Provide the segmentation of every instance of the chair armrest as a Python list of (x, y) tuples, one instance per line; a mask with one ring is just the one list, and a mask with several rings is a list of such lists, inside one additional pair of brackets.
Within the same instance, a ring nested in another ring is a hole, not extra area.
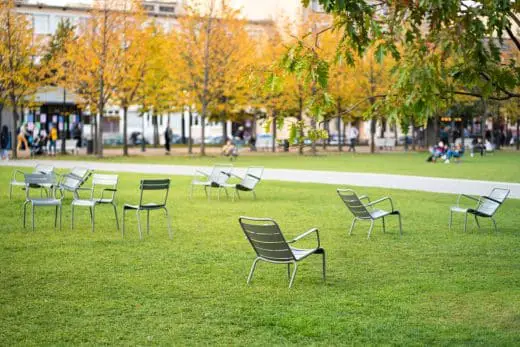
[(104, 188), (103, 190), (102, 188), (101, 194), (101, 198), (99, 199), (103, 199), (104, 198), (105, 192), (111, 192), (112, 194), (112, 199), (114, 199), (114, 196), (117, 191), (117, 189), (113, 188)]
[(481, 199), (470, 195), (464, 194), (460, 194), (457, 199), (457, 207), (460, 206), (460, 201), (462, 197), (469, 199), (479, 202), (480, 200)]
[[(13, 171), (12, 180), (13, 181), (20, 182), (24, 182), (25, 178), (25, 173), (23, 171), (16, 169)], [(18, 180), (17, 178), (17, 174), (21, 174), (23, 177), (23, 179), (22, 180)]]
[(360, 200), (367, 199), (370, 204), (370, 199), (367, 195), (363, 195), (358, 197), (359, 199)]
[(317, 242), (317, 248), (321, 247), (320, 246), (320, 241), (319, 232), (318, 228), (313, 228), (303, 233), (302, 234), (287, 242), (289, 243), (293, 243), (311, 234), (311, 233), (315, 233), (316, 234)]
[(394, 207), (392, 199), (389, 197), (385, 197), (381, 198), (372, 202), (370, 202), (364, 206), (368, 207), (380, 203), (387, 200), (389, 201), (391, 206), (391, 210), (392, 212), (394, 211)]

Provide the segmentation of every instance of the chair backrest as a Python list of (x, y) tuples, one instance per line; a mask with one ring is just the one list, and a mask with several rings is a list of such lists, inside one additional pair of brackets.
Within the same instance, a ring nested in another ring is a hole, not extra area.
[[(140, 188), (141, 193), (140, 197), (139, 206), (142, 206), (147, 204), (151, 204), (161, 206), (166, 206), (170, 185), (171, 180), (169, 179), (147, 179), (141, 180), (139, 190)], [(148, 197), (146, 191), (158, 193), (156, 192), (162, 193), (162, 198), (160, 203), (156, 202), (152, 202), (148, 200), (147, 201)]]
[(46, 174), (50, 174), (54, 172), (54, 166), (50, 165), (42, 164), (37, 164), (33, 172), (35, 174), (39, 173)]
[(259, 257), (276, 262), (285, 262), (295, 260), (294, 255), (283, 235), (278, 225), (273, 219), (263, 218), (239, 217), (239, 222), (246, 236), (251, 244), (257, 255)]
[(501, 188), (493, 188), (491, 192), (488, 196), (489, 197), (494, 200), (499, 201), (497, 202), (503, 203), (509, 195), (510, 191), (509, 189)]
[(62, 179), (59, 186), (64, 189), (68, 191), (75, 192), (80, 187), (83, 182), (83, 180), (79, 177), (70, 173), (66, 175), (62, 177)]
[(27, 200), (30, 200), (30, 192), (31, 188), (40, 188), (40, 190), (42, 186), (48, 186), (56, 184), (56, 176), (52, 173), (48, 174), (40, 173), (32, 173), (28, 174), (24, 174), (24, 179), (26, 187), (26, 196)]
[(209, 181), (212, 181), (217, 182), (217, 181), (222, 174), (223, 173), (227, 174), (229, 176), (233, 168), (233, 164), (215, 164), (208, 178)]
[(338, 194), (347, 207), (355, 217), (362, 219), (371, 219), (371, 215), (367, 208), (361, 201), (357, 195), (354, 190), (348, 189), (337, 189)]
[(501, 206), (509, 194), (510, 190), (501, 188), (494, 188), (488, 197), (481, 197), (481, 198), (476, 209), (477, 212), (482, 213), (486, 215), (492, 216), (496, 213), (497, 209)]
[(262, 175), (263, 175), (264, 167), (249, 167), (246, 172), (245, 176), (239, 184), (240, 185), (248, 189), (253, 190), (257, 184), (261, 181)]
[(84, 181), (86, 181), (90, 175), (90, 171), (88, 168), (80, 167), (75, 167), (71, 170), (70, 174), (76, 176), (80, 178)]
[[(91, 198), (94, 198), (95, 190), (96, 192), (96, 187), (103, 186), (101, 187), (115, 189), (117, 188), (118, 180), (118, 175), (102, 174), (93, 174), (92, 177), (92, 193)], [(108, 196), (113, 200), (115, 196), (115, 191), (112, 191)], [(109, 197), (104, 197), (102, 194), (103, 198), (109, 199), (107, 198)]]

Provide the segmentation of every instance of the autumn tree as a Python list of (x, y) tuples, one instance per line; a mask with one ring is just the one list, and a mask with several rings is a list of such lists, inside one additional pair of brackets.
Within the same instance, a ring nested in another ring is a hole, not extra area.
[[(25, 14), (17, 13), (15, 9), (15, 4), (14, 0), (0, 1), (0, 88), (5, 102), (12, 107), (13, 113), (13, 122), (15, 129), (18, 125), (20, 108), (21, 104), (34, 94), (39, 86), (44, 84), (44, 67), (40, 64), (36, 64), (36, 58), (41, 54), (41, 45), (38, 39), (33, 36), (33, 31), (30, 23)], [(17, 137), (13, 136), (13, 158), (17, 158)]]
[(82, 100), (90, 109), (91, 114), (97, 114), (96, 120), (95, 145), (97, 157), (103, 157), (103, 120), (106, 104), (114, 97), (114, 93), (121, 82), (121, 76), (120, 72), (122, 52), (119, 31), (123, 26), (122, 9), (125, 9), (124, 0), (96, 0), (93, 5), (90, 16), (85, 25), (79, 26), (79, 34), (75, 40), (67, 46), (67, 50), (69, 66), (68, 73), (75, 78), (69, 80), (69, 86)]
[(240, 85), (238, 77), (243, 68), (243, 42), (247, 43), (244, 20), (239, 19), (239, 12), (231, 7), (226, 0), (219, 1), (210, 0), (205, 7), (193, 2), (185, 6), (186, 14), (179, 21), (180, 27), (178, 33), (178, 49), (180, 57), (178, 68), (186, 77), (187, 93), (191, 96), (201, 118), (201, 141), (200, 154), (205, 156), (205, 123), (211, 113), (228, 111), (223, 106), (229, 102), (240, 104)]

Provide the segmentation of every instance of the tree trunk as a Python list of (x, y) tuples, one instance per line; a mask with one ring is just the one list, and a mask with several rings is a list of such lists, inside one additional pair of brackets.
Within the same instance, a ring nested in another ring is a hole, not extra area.
[(381, 120), (381, 126), (380, 137), (383, 138), (385, 137), (385, 135), (387, 123), (386, 119), (383, 117)]
[(193, 118), (192, 113), (191, 106), (189, 106), (188, 112), (189, 118), (188, 137), (188, 153), (191, 154), (193, 153), (193, 148), (192, 129)]
[(485, 100), (483, 99), (482, 98), (483, 106), (483, 113), (481, 117), (481, 133), (482, 141), (484, 144), (485, 140), (486, 123), (487, 117), (487, 104)]
[(100, 158), (104, 157), (103, 156), (103, 116), (100, 112), (99, 117), (99, 118), (97, 122), (97, 156)]
[(433, 125), (434, 135), (433, 137), (434, 141), (433, 145), (435, 145), (438, 143), (439, 139), (439, 127), (438, 114), (435, 114), (434, 118), (433, 119)]
[(303, 101), (301, 97), (299, 99), (299, 112), (298, 119), (299, 139), (299, 146), (298, 152), (299, 150), (299, 155), (303, 155), (304, 153), (304, 140), (303, 119)]
[(2, 113), (4, 106), (1, 102), (0, 104), (0, 129), (2, 126)]
[(205, 140), (204, 142), (205, 136), (205, 129), (206, 109), (206, 105), (203, 105), (203, 109), (201, 117), (201, 137), (200, 152), (200, 156), (204, 156), (206, 155), (205, 150)]
[(273, 111), (272, 116), (272, 139), (271, 150), (273, 153), (276, 152), (276, 146), (277, 128), (277, 124), (276, 111)]
[(159, 137), (158, 120), (157, 116), (158, 117), (153, 110), (152, 115), (153, 134), (153, 144), (154, 148), (158, 148), (159, 144)]
[(520, 118), (516, 120), (516, 150), (519, 151), (520, 149)]
[(128, 108), (127, 106), (123, 106), (123, 154), (124, 156), (128, 156), (128, 146), (127, 125), (127, 116)]
[(223, 125), (223, 128), (222, 126), (223, 131), (222, 132), (223, 142), (226, 143), (228, 138), (227, 133), (227, 122), (228, 121), (224, 120), (222, 121)]
[(341, 152), (343, 147), (342, 140), (341, 121), (341, 115), (340, 117), (341, 109), (341, 100), (338, 98), (336, 105), (337, 124), (338, 144), (338, 151)]
[(144, 113), (142, 113), (141, 116), (141, 127), (142, 125), (141, 132), (141, 138), (142, 136), (141, 143), (141, 152), (145, 152), (146, 150), (146, 146), (145, 129), (145, 124)]
[[(316, 140), (314, 138), (311, 143), (311, 147), (312, 155), (315, 156), (316, 156), (317, 152)], [(314, 117), (312, 117), (311, 120), (311, 127), (314, 132), (316, 131), (316, 121)]]
[(329, 120), (325, 120), (327, 121), (324, 121), (324, 126), (325, 130), (327, 133), (327, 139), (323, 139), (323, 149), (324, 151), (325, 149), (326, 151), (330, 136), (329, 127)]
[(181, 140), (182, 144), (186, 144), (186, 138), (185, 123), (184, 106), (183, 107), (181, 114)]
[(416, 130), (415, 123), (414, 119), (411, 119), (412, 133), (412, 151), (416, 151), (416, 132), (415, 134)]
[(62, 112), (63, 126), (61, 137), (61, 154), (64, 155), (66, 154), (66, 147), (65, 143), (67, 131), (67, 129), (65, 125), (65, 120), (66, 112), (65, 114), (66, 100), (66, 90), (67, 89), (63, 88), (63, 108)]
[(17, 147), (18, 143), (17, 142), (18, 132), (17, 134), (18, 120), (18, 114), (16, 105), (15, 101), (15, 97), (11, 96), (11, 104), (13, 108), (13, 121), (14, 129), (13, 127), (12, 146), (12, 156), (13, 160), (18, 158)]
[(375, 153), (375, 142), (376, 124), (376, 119), (374, 118), (373, 117), (370, 121), (370, 136), (371, 140), (370, 147), (370, 151), (371, 153)]

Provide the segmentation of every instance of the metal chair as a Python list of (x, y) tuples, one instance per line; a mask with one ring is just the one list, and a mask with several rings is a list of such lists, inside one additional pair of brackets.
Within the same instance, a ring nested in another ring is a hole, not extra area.
[[(25, 174), (24, 176), (26, 195), (26, 199), (23, 205), (23, 226), (25, 229), (26, 221), (26, 213), (27, 205), (30, 204), (32, 209), (32, 232), (35, 228), (34, 211), (36, 206), (51, 207), (55, 207), (55, 229), (57, 225), (58, 209), (60, 216), (60, 229), (61, 231), (62, 194), (59, 199), (56, 196), (56, 189), (50, 188), (51, 196), (41, 197), (41, 187), (54, 187), (56, 183), (56, 178), (55, 174), (33, 173), (31, 174)], [(40, 189), (40, 198), (31, 197), (31, 189), (35, 189), (33, 188)]]
[[(393, 202), (390, 197), (385, 197), (371, 202), (368, 196), (358, 196), (352, 189), (337, 189), (337, 193), (354, 216), (349, 233), (350, 236), (357, 220), (370, 220), (371, 224), (368, 233), (368, 237), (369, 239), (374, 225), (374, 221), (378, 219), (382, 219), (383, 227), (383, 232), (385, 232), (385, 217), (391, 215), (397, 215), (399, 218), (400, 235), (402, 235), (402, 226), (401, 215), (399, 211), (394, 209)], [(389, 201), (391, 210), (389, 211), (374, 208), (373, 206), (384, 201)], [(361, 201), (365, 199), (367, 200), (366, 205)]]
[[(14, 170), (10, 183), (9, 192), (9, 199), (12, 200), (12, 193), (13, 187), (25, 187), (26, 185), (24, 175), (27, 174), (20, 170)], [(37, 164), (34, 169), (32, 173), (35, 174), (41, 173), (42, 174), (49, 174), (54, 173), (54, 166), (50, 165), (41, 164)], [(47, 195), (50, 194), (48, 190), (52, 187), (45, 186), (40, 186), (38, 187), (45, 189)], [(34, 186), (31, 188), (39, 188), (35, 186)], [(24, 179), (19, 179), (23, 177)]]
[(232, 173), (230, 175), (240, 179), (241, 181), (236, 184), (230, 184), (226, 183), (222, 184), (222, 188), (234, 188), (233, 201), (235, 200), (235, 195), (240, 199), (239, 191), (252, 192), (254, 200), (256, 198), (255, 187), (261, 180), (264, 169), (264, 167), (248, 167), (244, 177), (239, 176)]
[[(251, 244), (257, 255), (251, 268), (247, 281), (248, 285), (251, 281), (257, 264), (260, 260), (267, 262), (277, 264), (287, 264), (287, 274), (290, 279), (289, 288), (292, 287), (298, 267), (298, 262), (313, 254), (322, 254), (322, 270), (323, 280), (325, 280), (326, 272), (325, 250), (321, 248), (320, 241), (319, 232), (317, 228), (313, 228), (289, 241), (286, 241), (278, 225), (274, 220), (267, 218), (260, 218), (240, 217), (239, 222), (247, 238)], [(296, 248), (289, 245), (311, 234), (316, 234), (317, 244), (315, 248), (307, 249)], [(291, 276), (290, 265), (294, 264), (294, 269)]]
[[(171, 223), (166, 205), (170, 186), (170, 179), (145, 179), (140, 182), (139, 190), (140, 188), (140, 199), (138, 205), (124, 204), (123, 209), (123, 224), (122, 235), (124, 239), (125, 227), (125, 216), (126, 210), (135, 210), (136, 212), (138, 224), (138, 228), (140, 239), (142, 239), (140, 216), (140, 211), (147, 211), (147, 232), (149, 235), (150, 223), (149, 219), (150, 215), (150, 211), (161, 209), (165, 211), (168, 225), (168, 231), (170, 239), (172, 238)], [(145, 193), (151, 191), (158, 192), (162, 191), (163, 197), (162, 202), (158, 203), (154, 202), (149, 202)]]
[[(218, 199), (220, 199), (220, 190), (223, 188), (228, 196), (227, 190), (224, 186), (227, 182), (231, 175), (231, 172), (233, 168), (232, 164), (215, 164), (210, 174), (204, 172), (197, 169), (191, 183), (190, 198), (192, 198), (194, 186), (204, 186), (205, 195), (209, 200), (211, 197), (211, 188), (218, 188)], [(208, 188), (210, 189), (208, 195)]]
[[(92, 177), (92, 188), (81, 188), (80, 186), (83, 181), (81, 178), (73, 175), (68, 176), (68, 180), (75, 182), (74, 186), (75, 188), (68, 189), (69, 191), (73, 191), (74, 198), (71, 204), (71, 228), (74, 229), (74, 209), (76, 206), (81, 207), (89, 207), (92, 227), (92, 232), (95, 232), (95, 206), (103, 204), (110, 204), (113, 208), (115, 216), (117, 230), (119, 230), (119, 224), (117, 212), (117, 208), (115, 202), (115, 195), (117, 191), (118, 175), (94, 174)], [(82, 190), (90, 192), (90, 197), (87, 199), (81, 199), (78, 192)], [(101, 187), (100, 194), (96, 197), (97, 188)]]
[[(492, 220), (496, 232), (498, 231), (495, 220), (493, 217), (497, 210), (504, 202), (507, 198), (510, 192), (510, 189), (500, 188), (493, 188), (489, 195), (477, 197), (464, 194), (460, 194), (457, 199), (457, 205), (450, 208), (450, 212), (449, 229), (451, 230), (453, 215), (454, 212), (459, 213), (465, 213), (464, 232), (467, 230), (467, 220), (468, 214), (473, 215), (477, 225), (480, 229), (480, 224), (477, 217), (488, 218)], [(477, 202), (474, 208), (460, 207), (460, 201), (463, 197)]]
[[(78, 188), (82, 186), (88, 179), (92, 173), (90, 169), (82, 167), (74, 167), (70, 172), (64, 175), (60, 175), (60, 181), (57, 187), (63, 191), (68, 191), (74, 194)], [(72, 179), (76, 177), (78, 179)], [(72, 182), (66, 182), (67, 180)], [(77, 184), (77, 188), (73, 188), (76, 186)]]

